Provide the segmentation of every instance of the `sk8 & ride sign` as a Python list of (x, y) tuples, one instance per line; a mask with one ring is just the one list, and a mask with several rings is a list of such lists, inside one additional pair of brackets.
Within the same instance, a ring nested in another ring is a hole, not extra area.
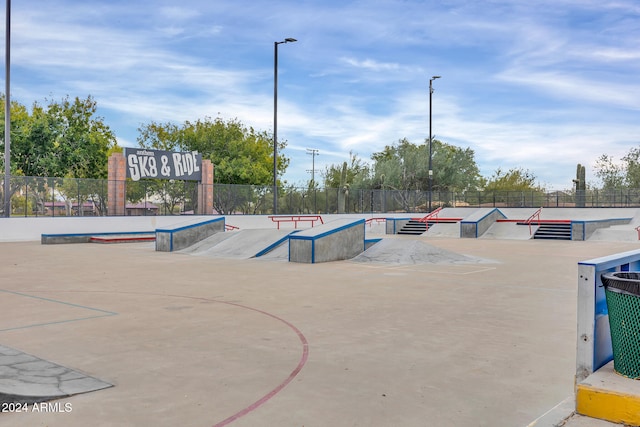
[(201, 167), (202, 165), (202, 155), (195, 152), (174, 152), (136, 148), (124, 148), (124, 153), (126, 161), (126, 176), (134, 181), (146, 178), (173, 179), (182, 180), (192, 180), (201, 181), (202, 175)]

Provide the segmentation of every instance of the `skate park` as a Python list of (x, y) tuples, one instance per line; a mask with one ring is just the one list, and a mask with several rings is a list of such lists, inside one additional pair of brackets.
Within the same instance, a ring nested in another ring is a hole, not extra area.
[[(12, 220), (11, 230), (3, 230), (3, 313), (11, 313), (0, 327), (7, 354), (13, 351), (85, 374), (88, 390), (56, 400), (72, 404), (72, 411), (2, 414), (0, 425), (13, 425), (25, 416), (36, 425), (82, 425), (97, 419), (115, 425), (452, 425), (551, 425), (572, 413), (576, 371), (577, 270), (579, 262), (639, 250), (637, 209), (545, 209), (538, 213), (541, 220), (570, 221), (570, 239), (533, 239), (539, 224), (526, 221), (536, 209), (481, 209), (445, 208), (421, 235), (396, 234), (410, 215), (325, 215), (321, 224), (283, 222), (277, 224), (268, 216), (240, 216), (185, 218), (105, 218)], [(177, 250), (158, 250), (158, 241), (143, 240), (149, 236), (194, 229), (206, 222), (220, 229)], [(291, 241), (300, 253), (340, 252), (347, 244), (313, 242), (355, 228), (359, 236), (343, 237), (362, 249), (329, 261), (307, 257), (291, 260)], [(102, 244), (45, 244), (44, 237), (93, 236)], [(594, 418), (575, 415), (565, 425), (597, 425)], [(492, 214), (498, 216), (482, 226), (481, 221)]]

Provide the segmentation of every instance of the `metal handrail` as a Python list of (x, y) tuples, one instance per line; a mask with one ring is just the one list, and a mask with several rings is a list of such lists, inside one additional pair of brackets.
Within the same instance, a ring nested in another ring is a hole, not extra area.
[(365, 221), (365, 224), (369, 224), (371, 228), (372, 225), (373, 220), (374, 221), (378, 223), (381, 222), (386, 222), (386, 218), (382, 217), (372, 217), (374, 218), (370, 218)]
[(531, 224), (536, 217), (537, 217), (538, 221), (538, 225), (540, 225), (540, 214), (542, 210), (542, 207), (540, 207), (537, 211), (528, 218), (525, 222), (529, 227), (530, 235), (532, 234)]
[(277, 228), (280, 229), (280, 222), (294, 222), (294, 226), (297, 230), (297, 222), (311, 222), (312, 228), (317, 220), (322, 224), (324, 224), (322, 216), (318, 215), (272, 215), (267, 217), (277, 224)]
[(438, 215), (441, 210), (442, 212), (443, 207), (438, 207), (437, 209), (431, 212), (425, 216), (417, 220), (420, 222), (424, 222), (426, 223), (429, 219), (436, 218), (437, 218)]

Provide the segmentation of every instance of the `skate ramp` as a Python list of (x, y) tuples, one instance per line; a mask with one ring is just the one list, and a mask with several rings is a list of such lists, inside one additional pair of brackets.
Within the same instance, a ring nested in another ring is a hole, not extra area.
[(431, 225), (428, 229), (423, 235), (429, 237), (460, 238), (460, 223), (436, 223), (438, 224)]
[(456, 253), (428, 244), (424, 240), (416, 239), (409, 240), (403, 238), (399, 239), (395, 238), (385, 238), (368, 249), (361, 254), (351, 259), (352, 262), (398, 265), (417, 264), (465, 264), (492, 263), (492, 261)]
[(538, 227), (537, 225), (532, 225), (530, 230), (528, 225), (522, 225), (512, 222), (496, 222), (481, 236), (478, 238), (485, 239), (517, 240), (528, 240), (532, 238)]
[(286, 243), (288, 235), (291, 234), (291, 230), (255, 229), (229, 232), (219, 233), (208, 238), (180, 252), (198, 256), (204, 256), (220, 258), (245, 259), (251, 258), (271, 247), (274, 249)]
[(271, 261), (280, 261), (289, 262), (289, 243), (288, 238), (281, 243), (263, 255), (260, 255), (254, 259), (260, 260)]
[(640, 243), (640, 235), (636, 228), (636, 227), (640, 226), (640, 212), (636, 212), (628, 224), (615, 225), (605, 228), (598, 229), (593, 232), (591, 236), (586, 239), (590, 241), (611, 241), (634, 242)]

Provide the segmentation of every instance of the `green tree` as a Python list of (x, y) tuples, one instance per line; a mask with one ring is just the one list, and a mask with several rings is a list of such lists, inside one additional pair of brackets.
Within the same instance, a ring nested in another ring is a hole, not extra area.
[(632, 147), (629, 151), (622, 159), (625, 163), (626, 174), (625, 175), (625, 181), (626, 185), (630, 188), (636, 189), (640, 188), (640, 147)]
[[(107, 156), (110, 150), (117, 145), (114, 134), (104, 122), (102, 118), (96, 116), (97, 102), (90, 96), (85, 99), (76, 98), (72, 101), (67, 97), (58, 102), (51, 100), (45, 108), (36, 102), (29, 113), (25, 107), (17, 103), (12, 103), (11, 154), (12, 171), (18, 175), (50, 177), (99, 178), (107, 178)], [(4, 95), (2, 97), (0, 112), (4, 119)], [(1, 120), (0, 132), (4, 133), (4, 120)]]
[(622, 166), (614, 163), (612, 157), (606, 154), (602, 154), (596, 161), (594, 168), (596, 177), (598, 177), (602, 182), (603, 189), (614, 189), (622, 187), (624, 183), (624, 170)]
[(59, 157), (59, 166), (62, 171), (67, 171), (66, 176), (77, 178), (107, 178), (107, 171), (108, 153), (117, 143), (113, 133), (100, 117), (96, 117), (97, 104), (92, 97), (81, 99), (76, 97), (72, 103), (68, 97), (59, 102), (51, 102), (48, 106), (47, 112), (55, 124), (57, 131), (54, 146)]
[[(72, 101), (67, 97), (59, 101), (49, 101), (45, 108), (35, 101), (29, 113), (26, 107), (16, 102), (11, 103), (11, 175), (40, 177), (95, 178), (107, 178), (107, 154), (117, 147), (115, 136), (101, 118), (96, 116), (97, 104), (91, 96), (84, 99), (76, 98)], [(105, 208), (104, 187), (95, 182), (90, 185), (84, 185), (82, 191), (78, 191), (78, 185), (70, 184), (57, 187), (60, 193), (67, 191), (70, 195), (62, 194), (66, 198), (79, 198), (78, 202), (89, 199), (95, 200), (99, 210)], [(40, 195), (48, 194), (47, 180), (36, 180), (30, 186), (30, 194), (35, 195), (36, 205), (41, 212), (44, 208), (44, 199)], [(0, 132), (4, 133), (4, 96), (0, 96)], [(12, 193), (18, 189), (12, 186)], [(4, 142), (0, 145), (4, 151)]]
[(536, 183), (537, 177), (528, 170), (520, 168), (512, 168), (505, 172), (499, 167), (491, 177), (485, 180), (483, 196), (486, 202), (494, 203), (504, 203), (506, 206), (541, 205), (544, 199), (545, 189)]
[(357, 154), (350, 151), (349, 154), (349, 160), (338, 165), (333, 164), (329, 166), (325, 166), (325, 169), (322, 173), (325, 187), (330, 188), (340, 188), (345, 186), (345, 185), (351, 188), (360, 187), (367, 179), (369, 172), (369, 167), (363, 160), (359, 158)]
[(428, 185), (424, 182), (428, 177), (428, 151), (410, 142), (406, 138), (401, 140), (396, 144), (384, 148), (382, 152), (375, 153), (371, 156), (374, 161), (374, 182), (381, 182), (381, 176), (384, 176), (384, 183), (387, 188), (398, 190), (426, 190)]
[[(337, 193), (336, 208), (338, 213), (348, 213), (348, 201), (352, 190), (360, 189), (369, 185), (369, 166), (360, 159), (357, 154), (349, 151), (349, 161), (345, 161), (340, 165), (334, 165), (326, 166), (322, 174), (324, 180), (325, 188), (336, 189)], [(314, 196), (314, 207), (317, 207), (317, 193)]]
[[(206, 118), (194, 122), (186, 121), (180, 126), (170, 123), (161, 124), (153, 122), (139, 128), (138, 142), (140, 147), (176, 151), (196, 151), (202, 154), (203, 158), (211, 160), (215, 168), (215, 180), (219, 184), (273, 185), (273, 138), (265, 132), (259, 132), (250, 127), (246, 127), (237, 119), (225, 121), (220, 118)], [(289, 163), (289, 159), (281, 153), (286, 146), (286, 141), (278, 141), (279, 152), (277, 166), (279, 177), (284, 174)]]
[[(373, 168), (374, 172), (373, 181), (375, 187), (380, 188), (383, 184), (387, 188), (402, 190), (428, 190), (429, 152), (428, 141), (418, 146), (412, 143), (405, 138), (391, 146), (386, 146), (382, 152), (374, 153), (372, 157), (374, 164)], [(480, 177), (479, 170), (474, 158), (475, 154), (473, 150), (469, 148), (464, 149), (433, 139), (431, 148), (433, 177), (432, 187), (433, 191), (464, 191), (475, 189), (478, 185)]]
[(541, 190), (540, 186), (536, 184), (537, 177), (528, 170), (520, 168), (513, 168), (505, 172), (499, 167), (489, 179), (488, 179), (484, 188), (485, 191), (522, 191)]
[[(23, 150), (18, 149), (25, 139), (25, 129), (29, 128), (31, 119), (25, 106), (15, 101), (11, 101), (11, 158), (11, 175), (24, 175), (23, 167), (37, 163), (36, 159), (24, 158)], [(0, 140), (1, 138), (0, 147), (4, 154), (5, 110), (5, 97), (2, 93), (0, 96)], [(34, 152), (41, 147), (36, 144), (32, 144), (29, 151)], [(4, 166), (4, 156), (1, 156), (0, 163)]]
[(625, 188), (640, 188), (640, 147), (632, 147), (627, 154), (622, 157), (620, 163), (615, 163), (612, 156), (603, 153), (597, 160), (594, 167), (595, 175), (602, 181), (602, 189), (607, 190)]
[[(475, 153), (470, 147), (464, 148), (444, 143), (438, 140), (433, 140), (432, 153), (433, 151), (433, 187), (435, 191), (457, 191), (462, 192), (477, 189), (479, 183), (480, 175), (479, 169), (475, 160)], [(428, 145), (425, 144), (425, 148), (428, 152)]]

